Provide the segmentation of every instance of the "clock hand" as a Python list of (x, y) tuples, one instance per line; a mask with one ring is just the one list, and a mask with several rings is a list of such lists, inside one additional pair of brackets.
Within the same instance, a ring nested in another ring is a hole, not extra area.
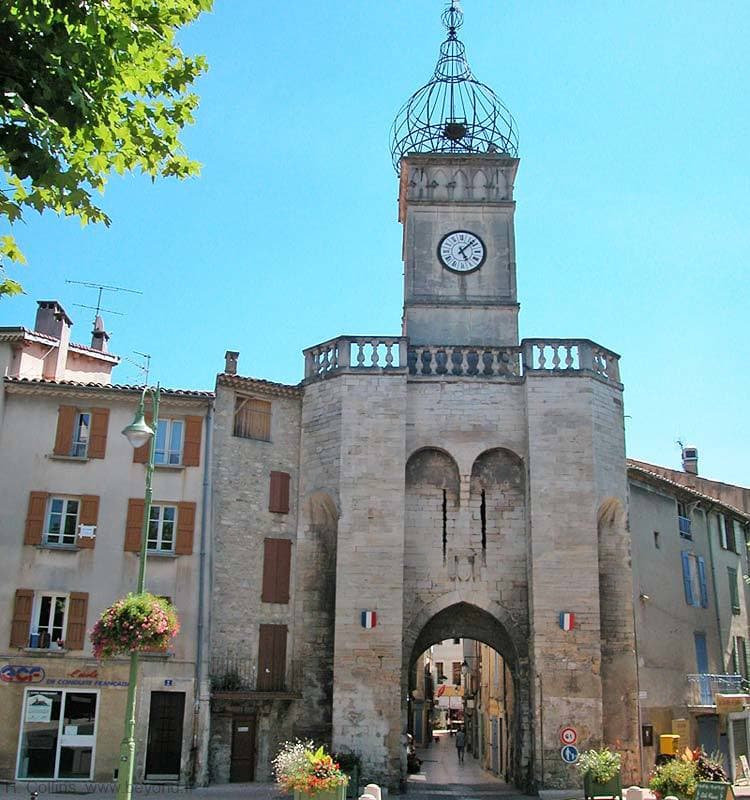
[(465, 255), (465, 250), (473, 246), (473, 242), (468, 242), (464, 247), (460, 248), (459, 249), (460, 254), (464, 257), (465, 261), (467, 258)]

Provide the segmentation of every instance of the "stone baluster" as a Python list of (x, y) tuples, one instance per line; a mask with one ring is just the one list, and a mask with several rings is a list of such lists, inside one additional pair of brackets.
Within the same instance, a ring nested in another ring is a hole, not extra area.
[(385, 357), (386, 367), (392, 367), (393, 365), (394, 357), (393, 353), (395, 341), (390, 339), (385, 341), (386, 352)]
[(351, 340), (347, 339), (340, 339), (336, 341), (337, 357), (337, 368), (348, 368), (351, 363)]
[(572, 369), (574, 366), (574, 353), (575, 345), (569, 344), (564, 345), (566, 352), (565, 361), (564, 361), (566, 370)]
[(376, 339), (368, 342), (372, 349), (371, 355), (370, 359), (372, 367), (377, 367), (379, 363), (379, 347), (381, 343), (379, 340)]

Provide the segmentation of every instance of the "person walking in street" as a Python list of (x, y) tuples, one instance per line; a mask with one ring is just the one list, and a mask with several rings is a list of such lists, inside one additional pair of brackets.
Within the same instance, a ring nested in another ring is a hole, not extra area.
[(463, 728), (460, 728), (457, 733), (455, 742), (458, 758), (458, 762), (463, 765), (464, 761), (465, 735)]

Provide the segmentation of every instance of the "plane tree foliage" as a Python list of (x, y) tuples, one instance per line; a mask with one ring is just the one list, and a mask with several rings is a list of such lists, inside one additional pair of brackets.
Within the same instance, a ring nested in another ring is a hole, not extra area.
[(212, 0), (7, 0), (0, 4), (0, 298), (23, 291), (19, 283), (8, 276), (8, 266), (26, 263), (12, 231), (28, 211), (78, 217), (82, 224), (111, 222), (94, 197), (103, 191), (111, 173), (141, 172), (154, 179), (160, 175), (183, 178), (197, 174), (200, 166), (188, 157), (178, 137), (185, 125), (192, 123), (198, 99), (191, 86), (207, 67), (204, 57), (184, 55), (175, 38), (180, 30), (212, 7)]

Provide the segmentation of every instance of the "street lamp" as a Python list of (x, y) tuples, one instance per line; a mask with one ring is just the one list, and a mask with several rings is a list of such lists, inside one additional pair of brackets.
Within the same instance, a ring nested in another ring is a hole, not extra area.
[[(160, 386), (153, 389), (147, 387), (143, 389), (133, 422), (124, 428), (122, 433), (136, 450), (150, 442), (149, 455), (146, 464), (145, 493), (142, 530), (139, 557), (139, 568), (137, 593), (142, 594), (145, 589), (145, 575), (148, 533), (152, 495), (152, 478), (154, 467), (156, 434), (158, 423), (158, 413), (160, 397)], [(124, 731), (120, 752), (117, 791), (117, 800), (131, 800), (135, 757), (135, 718), (138, 672), (138, 650), (132, 650), (130, 656), (130, 666)], [(151, 399), (152, 420), (151, 427), (146, 423), (144, 412), (147, 392)]]

